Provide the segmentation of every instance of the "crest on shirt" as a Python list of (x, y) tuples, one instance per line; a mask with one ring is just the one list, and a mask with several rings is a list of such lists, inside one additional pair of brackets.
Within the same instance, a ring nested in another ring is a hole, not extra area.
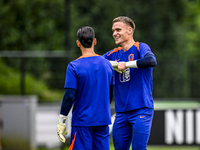
[(130, 76), (130, 68), (128, 68), (121, 74), (119, 74), (119, 78), (120, 82), (128, 82), (129, 81), (131, 77)]
[(133, 61), (134, 59), (134, 54), (130, 54), (128, 57), (129, 62), (130, 61)]

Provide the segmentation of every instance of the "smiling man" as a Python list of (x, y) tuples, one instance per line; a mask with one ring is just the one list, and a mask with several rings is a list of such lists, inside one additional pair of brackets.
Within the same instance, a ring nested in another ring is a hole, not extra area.
[(129, 150), (131, 142), (132, 144), (132, 150), (144, 150), (146, 149), (150, 133), (153, 117), (154, 110), (154, 106), (152, 94), (153, 85), (152, 76), (153, 67), (157, 65), (156, 59), (150, 48), (147, 44), (139, 42), (135, 42), (133, 38), (133, 34), (135, 29), (135, 23), (129, 17), (121, 16), (114, 19), (112, 27), (113, 35), (116, 44), (121, 46), (110, 51), (103, 55), (103, 56), (110, 61), (114, 69), (116, 70), (115, 75), (115, 104), (116, 118), (113, 127), (113, 141), (115, 150)]

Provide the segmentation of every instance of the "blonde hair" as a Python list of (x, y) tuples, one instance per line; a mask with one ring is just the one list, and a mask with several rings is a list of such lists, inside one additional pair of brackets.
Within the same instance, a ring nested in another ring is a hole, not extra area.
[(131, 27), (131, 29), (132, 27), (134, 32), (136, 26), (135, 25), (135, 24), (132, 19), (128, 18), (130, 17), (122, 16), (118, 16), (120, 17), (115, 18), (112, 23), (114, 24), (116, 22), (122, 22)]

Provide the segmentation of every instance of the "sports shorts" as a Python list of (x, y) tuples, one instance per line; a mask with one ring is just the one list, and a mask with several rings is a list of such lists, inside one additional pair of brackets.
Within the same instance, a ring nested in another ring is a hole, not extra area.
[(110, 150), (110, 141), (109, 126), (107, 125), (105, 126), (94, 126), (90, 127), (74, 126), (72, 128), (71, 135), (70, 146), (69, 150)]
[(115, 149), (116, 150), (129, 150), (131, 142), (132, 144), (132, 150), (146, 150), (147, 144), (149, 139), (152, 122), (153, 118), (154, 110), (151, 108), (140, 108), (142, 109), (138, 109), (126, 112), (116, 113), (116, 116), (115, 121), (113, 127), (113, 134), (112, 132), (113, 137), (113, 141)]

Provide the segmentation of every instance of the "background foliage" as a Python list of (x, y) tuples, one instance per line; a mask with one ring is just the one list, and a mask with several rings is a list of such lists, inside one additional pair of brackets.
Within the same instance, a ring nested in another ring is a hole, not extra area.
[[(200, 45), (199, 39), (200, 35), (200, 1), (198, 0), (142, 0), (143, 1), (131, 0), (124, 1), (104, 0), (72, 1), (68, 0), (56, 0), (52, 1), (44, 0), (33, 0), (29, 1), (23, 0), (1, 0), (0, 3), (0, 44), (0, 50), (16, 51), (20, 50), (37, 51), (50, 50), (54, 51), (59, 50), (65, 50), (69, 54), (70, 58), (66, 58), (59, 63), (60, 59), (49, 59), (43, 58), (31, 59), (27, 59), (26, 64), (26, 71), (27, 75), (34, 79), (36, 84), (43, 84), (53, 91), (59, 91), (63, 92), (63, 88), (65, 71), (68, 62), (80, 56), (80, 51), (75, 43), (76, 39), (76, 32), (79, 27), (87, 25), (92, 26), (95, 30), (98, 43), (95, 48), (96, 53), (103, 54), (117, 46), (113, 41), (111, 28), (113, 19), (118, 16), (124, 15), (133, 19), (136, 24), (136, 29), (134, 35), (135, 41), (145, 42), (149, 45), (156, 56), (158, 65), (154, 69), (154, 92), (153, 94), (155, 98), (196, 98), (200, 97), (200, 69), (199, 65), (200, 61), (199, 57), (200, 53), (199, 49)], [(17, 76), (12, 81), (9, 77), (8, 82), (0, 81), (0, 94), (20, 94), (20, 92), (15, 92), (11, 89), (18, 88), (18, 85), (13, 83), (17, 82)], [(20, 60), (11, 58), (2, 58), (1, 65), (10, 69), (11, 74), (19, 74)], [(38, 94), (37, 91), (31, 92), (32, 85), (27, 84), (26, 89), (26, 94)], [(58, 99), (62, 98), (62, 94), (56, 97), (52, 96), (50, 99)], [(5, 70), (1, 69), (1, 76), (5, 76)], [(45, 99), (45, 97), (40, 98)]]

